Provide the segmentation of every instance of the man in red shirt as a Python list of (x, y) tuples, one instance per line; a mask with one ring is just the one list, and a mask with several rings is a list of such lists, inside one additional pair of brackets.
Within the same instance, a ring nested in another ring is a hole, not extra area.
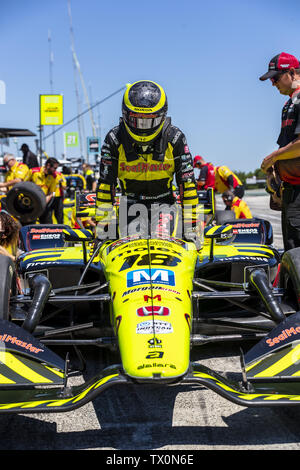
[(269, 61), (268, 71), (259, 79), (263, 81), (270, 79), (272, 86), (275, 86), (281, 94), (289, 97), (282, 110), (282, 120), (281, 131), (277, 141), (279, 148), (264, 158), (261, 167), (263, 171), (267, 173), (273, 170), (276, 172), (282, 182), (282, 230), (284, 249), (288, 250), (296, 247), (300, 247), (300, 65), (299, 61), (295, 56), (282, 52)]
[(197, 182), (197, 190), (200, 190), (210, 188), (215, 188), (215, 171), (214, 166), (213, 164), (209, 162), (208, 163), (200, 156), (198, 155), (194, 157), (193, 167), (196, 168), (200, 169), (200, 173), (198, 178), (196, 182)]

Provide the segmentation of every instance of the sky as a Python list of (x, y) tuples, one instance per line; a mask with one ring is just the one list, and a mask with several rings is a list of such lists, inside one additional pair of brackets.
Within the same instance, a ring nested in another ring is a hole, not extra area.
[[(266, 72), (270, 58), (281, 52), (287, 52), (300, 58), (298, 13), (300, 4), (297, 0), (223, 0), (153, 0), (149, 1), (127, 0), (69, 0), (75, 50), (81, 74), (75, 73), (71, 47), (70, 19), (67, 0), (42, 1), (38, 0), (0, 0), (0, 80), (6, 82), (6, 104), (0, 104), (0, 127), (27, 128), (38, 135), (30, 138), (10, 139), (10, 145), (0, 148), (4, 152), (10, 151), (21, 157), (20, 147), (25, 141), (34, 152), (39, 134), (39, 94), (63, 94), (64, 104), (64, 124), (73, 121), (66, 126), (43, 126), (43, 147), (47, 154), (61, 160), (65, 151), (63, 132), (79, 132), (80, 142), (78, 146), (66, 149), (66, 157), (86, 157), (86, 138), (94, 135), (92, 124), (102, 141), (109, 130), (117, 124), (121, 115), (122, 89), (129, 83), (144, 79), (154, 80), (163, 87), (168, 98), (168, 114), (186, 136), (192, 155), (202, 155), (204, 159), (218, 165), (227, 165), (231, 170), (248, 172), (260, 167), (263, 158), (277, 148), (276, 142), (280, 131), (281, 110), (286, 100), (269, 81), (261, 82), (258, 77)], [(83, 114), (79, 128), (76, 117), (79, 112)], [(87, 106), (103, 103), (93, 107), (93, 119)]]

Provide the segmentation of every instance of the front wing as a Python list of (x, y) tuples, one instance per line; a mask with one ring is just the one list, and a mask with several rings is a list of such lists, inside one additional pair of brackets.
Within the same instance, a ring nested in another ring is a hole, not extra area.
[[(128, 384), (136, 384), (138, 383), (123, 374), (119, 368), (115, 367), (106, 369), (100, 374), (89, 382), (78, 386), (52, 389), (16, 390), (0, 390), (0, 413), (36, 413), (67, 412), (78, 408), (93, 400), (113, 385)], [(290, 384), (290, 393), (281, 393), (276, 388), (276, 383), (269, 387), (269, 391), (263, 391), (263, 387), (256, 384), (248, 384), (249, 390), (245, 384), (232, 382), (208, 368), (197, 364), (192, 364), (190, 372), (177, 383), (179, 384), (195, 384), (203, 386), (215, 392), (224, 398), (238, 405), (245, 407), (300, 405), (300, 382)]]
[(95, 377), (80, 385), (68, 386), (68, 364), (22, 328), (3, 320), (0, 321), (0, 413), (23, 413), (60, 412), (71, 411), (86, 404), (114, 385), (129, 384), (138, 386), (138, 383), (167, 385), (196, 384), (203, 386), (235, 404), (246, 407), (263, 406), (287, 406), (300, 404), (300, 342), (298, 338), (300, 334), (300, 311), (280, 323), (246, 354), (241, 356), (241, 373), (237, 374), (238, 380), (230, 380), (226, 377), (199, 363), (191, 363), (188, 372), (183, 376), (167, 380), (155, 377), (146, 380), (130, 378), (124, 371), (122, 365), (114, 365), (103, 370)]

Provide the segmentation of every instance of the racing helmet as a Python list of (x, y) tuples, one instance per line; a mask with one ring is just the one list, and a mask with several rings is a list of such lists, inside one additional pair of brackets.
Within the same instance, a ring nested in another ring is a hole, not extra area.
[(161, 131), (166, 118), (168, 106), (166, 95), (162, 87), (153, 81), (145, 80), (140, 80), (128, 86), (124, 94), (122, 104), (122, 115), (126, 130), (131, 137), (136, 143), (143, 144), (148, 144), (155, 140)]

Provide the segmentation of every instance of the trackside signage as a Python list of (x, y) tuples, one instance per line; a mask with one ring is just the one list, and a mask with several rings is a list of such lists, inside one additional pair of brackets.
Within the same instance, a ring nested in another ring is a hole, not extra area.
[(63, 95), (40, 95), (40, 125), (63, 125)]

